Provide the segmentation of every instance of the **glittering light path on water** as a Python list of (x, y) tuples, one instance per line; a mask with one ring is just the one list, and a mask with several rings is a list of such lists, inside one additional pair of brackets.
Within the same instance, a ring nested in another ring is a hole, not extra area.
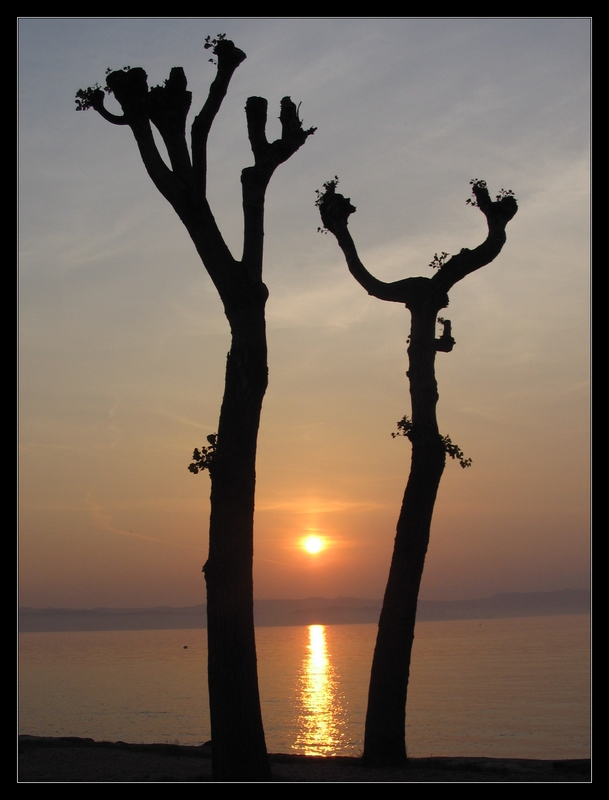
[(340, 748), (345, 736), (345, 712), (335, 673), (328, 654), (325, 625), (309, 625), (309, 642), (298, 682), (299, 709), (297, 738), (292, 748), (308, 755), (332, 755)]

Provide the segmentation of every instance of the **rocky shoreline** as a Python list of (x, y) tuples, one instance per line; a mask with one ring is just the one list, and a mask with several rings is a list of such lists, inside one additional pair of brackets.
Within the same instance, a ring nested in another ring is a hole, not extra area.
[[(123, 742), (96, 742), (90, 738), (19, 736), (18, 782), (212, 782), (210, 747), (172, 744), (131, 744)], [(591, 759), (548, 760), (456, 757), (435, 757), (409, 760), (408, 766), (400, 768), (368, 768), (361, 765), (360, 759), (351, 757), (320, 757), (273, 753), (271, 759), (273, 782), (491, 782), (591, 782)]]

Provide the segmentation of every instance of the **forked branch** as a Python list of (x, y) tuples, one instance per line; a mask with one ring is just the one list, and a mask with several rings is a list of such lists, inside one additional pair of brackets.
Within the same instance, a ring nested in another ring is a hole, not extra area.
[(518, 210), (517, 202), (512, 192), (501, 191), (495, 201), (491, 200), (485, 182), (477, 179), (471, 182), (475, 200), (472, 204), (478, 206), (486, 217), (489, 231), (486, 240), (474, 250), (463, 249), (460, 253), (447, 260), (444, 252), (441, 257), (436, 256), (431, 264), (438, 270), (432, 278), (416, 277), (389, 283), (381, 281), (372, 275), (362, 264), (347, 226), (349, 217), (356, 210), (348, 198), (336, 193), (337, 179), (325, 183), (323, 191), (318, 193), (317, 203), (324, 227), (334, 234), (345, 255), (350, 272), (369, 294), (383, 300), (403, 303), (410, 308), (415, 304), (431, 302), (439, 309), (448, 304), (448, 292), (452, 286), (467, 275), (493, 261), (500, 252), (506, 240), (505, 228)]
[(276, 168), (291, 157), (317, 129), (315, 128), (304, 129), (296, 106), (289, 96), (281, 99), (280, 118), (282, 130), (281, 137), (272, 142), (267, 141), (266, 128), (268, 103), (263, 97), (249, 97), (246, 103), (247, 130), (254, 159), (254, 165), (243, 170), (241, 175), (243, 198), (244, 222), (244, 245), (242, 262), (252, 277), (257, 278), (262, 272), (262, 258), (265, 191)]
[[(213, 39), (208, 37), (204, 46), (215, 56), (217, 71), (202, 109), (192, 124), (190, 153), (186, 139), (186, 121), (192, 99), (183, 69), (174, 67), (163, 85), (149, 88), (145, 71), (140, 67), (107, 72), (106, 92), (113, 93), (123, 111), (122, 115), (113, 114), (104, 107), (104, 91), (98, 85), (76, 92), (77, 110), (93, 108), (106, 120), (117, 125), (128, 125), (133, 131), (144, 165), (156, 187), (172, 205), (186, 226), (225, 304), (233, 302), (235, 293), (249, 292), (253, 283), (261, 283), (262, 261), (264, 198), (266, 188), (275, 169), (294, 154), (314, 132), (315, 128), (304, 129), (296, 106), (289, 97), (282, 98), (280, 111), (281, 137), (269, 143), (266, 137), (267, 101), (258, 97), (249, 98), (246, 107), (248, 133), (254, 156), (254, 165), (243, 170), (244, 247), (241, 267), (231, 254), (217, 226), (206, 197), (207, 145), (210, 129), (223, 101), (233, 74), (247, 56), (222, 34)], [(162, 159), (153, 135), (152, 124), (157, 128), (167, 149), (170, 166)]]
[(307, 138), (315, 132), (317, 128), (304, 129), (302, 121), (299, 117), (298, 109), (290, 97), (285, 97), (281, 100), (279, 117), (282, 129), (282, 137), (269, 144), (266, 135), (267, 109), (268, 104), (264, 98), (256, 97), (249, 97), (246, 104), (246, 111), (248, 134), (255, 162), (254, 167), (248, 168), (248, 172), (255, 172), (257, 180), (269, 180), (277, 166), (289, 159), (305, 142)]

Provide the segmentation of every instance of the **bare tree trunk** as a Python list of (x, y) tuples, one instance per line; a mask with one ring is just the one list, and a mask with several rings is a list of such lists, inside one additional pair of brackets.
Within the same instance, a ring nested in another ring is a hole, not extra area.
[(437, 387), (434, 368), (436, 348), (435, 331), (437, 310), (413, 310), (409, 351), (409, 376), (412, 407), (412, 427), (409, 437), (412, 443), (411, 469), (399, 516), (390, 571), (382, 608), (371, 674), (366, 721), (363, 760), (370, 765), (401, 764), (406, 762), (405, 727), (405, 709), (418, 596), (430, 534), (432, 515), (438, 489), (445, 464), (446, 453), (436, 422)]
[(208, 674), (212, 736), (213, 777), (220, 780), (267, 780), (270, 776), (259, 699), (253, 613), (253, 577), (252, 572), (256, 446), (262, 403), (267, 384), (267, 355), (264, 314), (264, 299), (256, 307), (232, 320), (233, 341), (227, 361), (225, 391), (221, 412), (212, 476), (209, 557), (204, 569), (207, 587), (208, 645)]

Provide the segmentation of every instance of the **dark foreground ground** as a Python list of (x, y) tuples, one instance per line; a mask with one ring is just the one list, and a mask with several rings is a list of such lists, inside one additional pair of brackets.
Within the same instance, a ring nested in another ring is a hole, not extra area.
[[(90, 739), (19, 736), (19, 782), (212, 782), (210, 748), (163, 744), (136, 744), (97, 742)], [(590, 760), (549, 760), (441, 757), (410, 760), (407, 768), (363, 768), (358, 758), (333, 757), (329, 758), (289, 755), (271, 755), (273, 781), (278, 782), (580, 782), (590, 782)]]

